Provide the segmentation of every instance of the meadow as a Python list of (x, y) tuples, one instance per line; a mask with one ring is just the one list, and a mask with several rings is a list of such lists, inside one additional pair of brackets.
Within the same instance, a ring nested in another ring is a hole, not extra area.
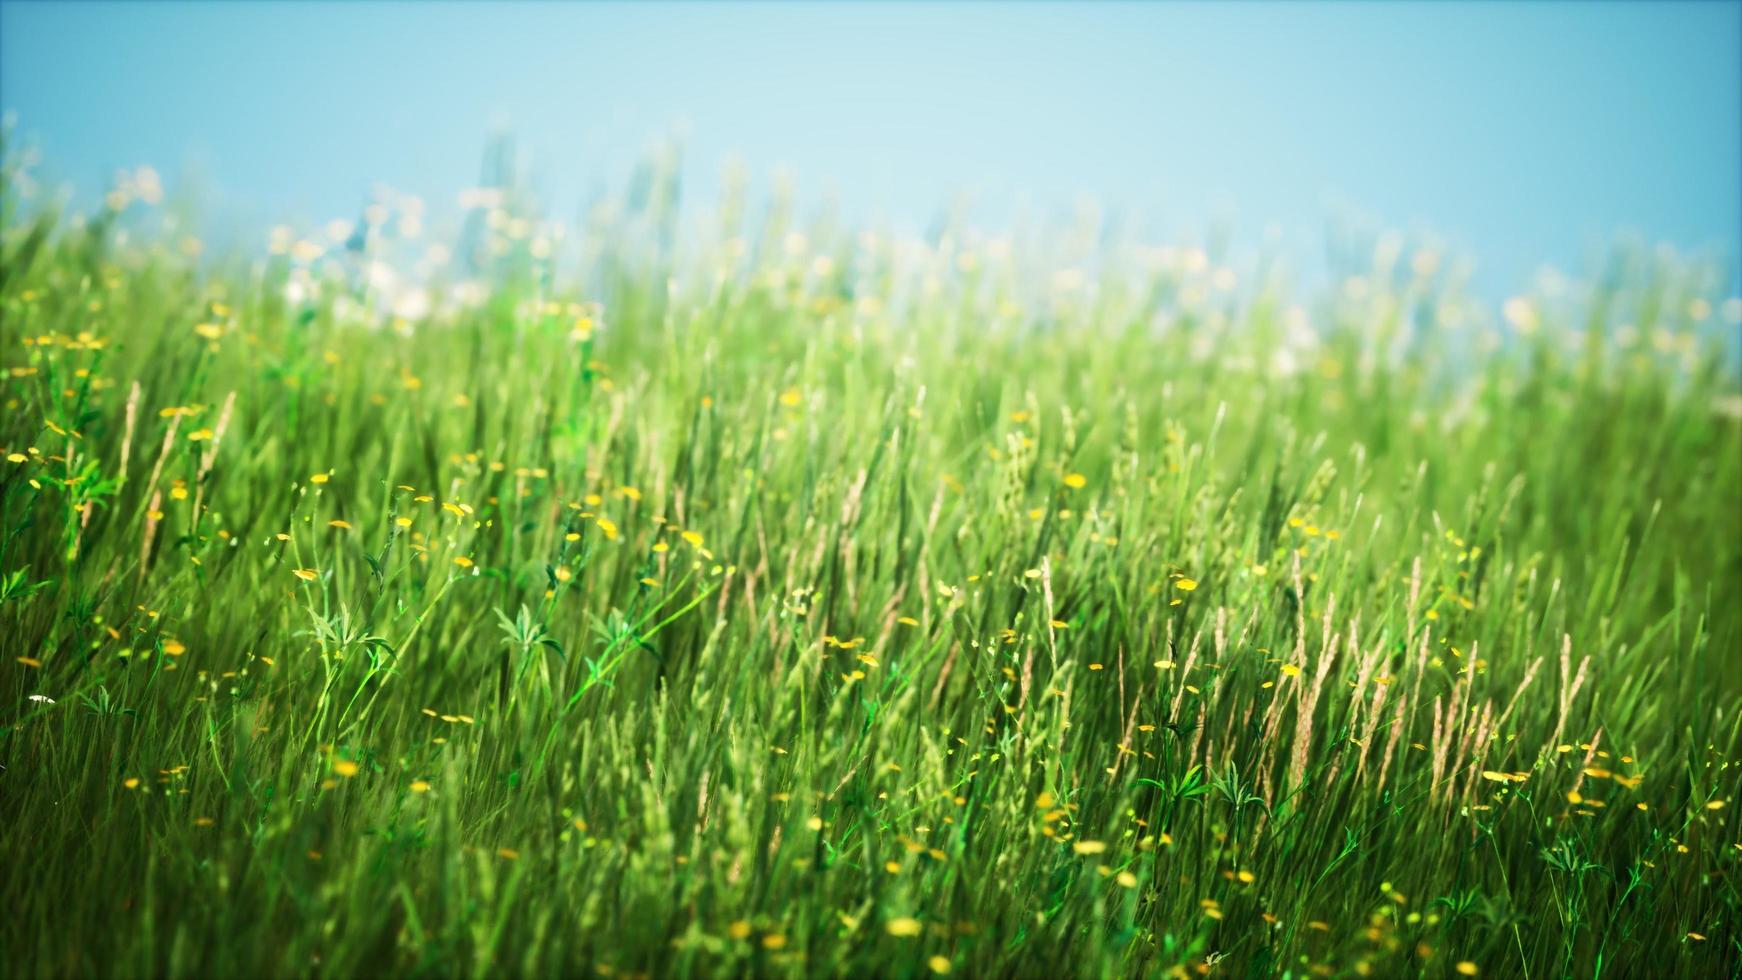
[(1742, 397), (1733, 345), (1742, 308), (1719, 265), (1618, 245), (1588, 279), (1549, 280), (1498, 304), (1465, 286), (1451, 257), (1396, 237), (1341, 242), (1328, 286), (1295, 288), (1279, 265), (1234, 263), (1220, 244), (1144, 245), (1091, 212), (1047, 230), (993, 237), (946, 218), (922, 238), (860, 230), (778, 193), (758, 204), (731, 184), (705, 219), (685, 219), (671, 170), (656, 164), (566, 229), (510, 187), (467, 191), (464, 226), (440, 244), (410, 199), (382, 201), (349, 226), (280, 229), (258, 247), (208, 245), (188, 207), (141, 170), (81, 217), (31, 187), (8, 151), (0, 260), (0, 957), (9, 976), (1227, 976), (1530, 977), (1734, 976), (1742, 966), (1742, 596)]

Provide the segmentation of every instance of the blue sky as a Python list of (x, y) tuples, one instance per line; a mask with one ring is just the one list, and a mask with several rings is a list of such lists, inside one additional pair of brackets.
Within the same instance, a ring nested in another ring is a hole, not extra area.
[(221, 192), (225, 212), (268, 220), (354, 216), (375, 180), (443, 202), (477, 180), (481, 150), (495, 125), (515, 132), (540, 185), (559, 208), (622, 182), (639, 153), (681, 124), (690, 189), (706, 194), (729, 155), (761, 175), (781, 166), (796, 174), (802, 200), (833, 193), (850, 217), (922, 220), (959, 191), (974, 191), (979, 215), (1064, 209), (1083, 194), (1184, 231), (1224, 217), (1249, 241), (1271, 222), (1316, 241), (1327, 215), (1352, 208), (1392, 228), (1434, 232), (1477, 260), (1488, 280), (1520, 285), (1542, 261), (1573, 268), (1590, 245), (1623, 231), (1723, 254), (1734, 270), (1742, 243), (1742, 3), (953, 5), (883, 4), (1, 3), (0, 103), (43, 151), (49, 170), (92, 196), (115, 168), (150, 162), (172, 179), (192, 165)]

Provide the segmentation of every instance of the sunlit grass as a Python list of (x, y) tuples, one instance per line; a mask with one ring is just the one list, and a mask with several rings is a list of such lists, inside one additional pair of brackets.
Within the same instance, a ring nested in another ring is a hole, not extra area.
[(0, 299), (0, 764), (0, 950), (16, 975), (1189, 975), (1558, 976), (1729, 975), (1742, 963), (1738, 765), (1742, 760), (1742, 401), (1720, 333), (1735, 333), (1736, 302), (1701, 264), (1621, 252), (1596, 286), (1543, 289), (1495, 309), (1461, 290), (1435, 254), (1380, 255), (1313, 297), (1199, 247), (1144, 249), (1084, 228), (1030, 245), (950, 226), (924, 241), (856, 234), (775, 204), (753, 221), (732, 195), (708, 229), (678, 232), (670, 173), (661, 170), (567, 237), (499, 191), (472, 191), (463, 240), (432, 249), (386, 206), (364, 228), (278, 232), (263, 256), (211, 254), (131, 183), (83, 221), (24, 200), (8, 176)]

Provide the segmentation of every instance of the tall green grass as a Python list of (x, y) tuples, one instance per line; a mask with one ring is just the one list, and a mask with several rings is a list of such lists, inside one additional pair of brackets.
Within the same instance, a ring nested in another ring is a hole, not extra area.
[(1520, 296), (1505, 323), (1425, 253), (1380, 256), (1306, 298), (1260, 267), (1239, 281), (1216, 250), (1139, 248), (1091, 225), (1000, 243), (949, 223), (921, 242), (859, 234), (776, 203), (755, 216), (732, 194), (715, 222), (678, 223), (671, 174), (656, 169), (564, 242), (513, 199), (484, 203), (426, 302), (410, 304), (367, 265), (421, 249), (383, 224), (357, 247), (282, 240), (269, 256), (199, 253), (188, 228), (121, 196), (84, 221), (5, 190), (0, 366), (0, 952), (11, 975), (348, 975), (1723, 976), (1742, 965), (1742, 834), (1735, 825), (1742, 745), (1742, 431), (1724, 285), (1697, 263), (1620, 251), (1594, 285)]

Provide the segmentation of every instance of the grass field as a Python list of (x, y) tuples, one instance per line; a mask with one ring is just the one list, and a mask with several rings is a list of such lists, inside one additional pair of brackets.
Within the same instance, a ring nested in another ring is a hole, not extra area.
[[(370, 215), (374, 233), (298, 231), (255, 253), (204, 247), (143, 179), (82, 220), (5, 189), (0, 368), (0, 955), (10, 976), (1520, 976), (1731, 976), (1742, 968), (1742, 503), (1742, 430), (1730, 285), (1698, 262), (1618, 249), (1597, 279), (1494, 304), (1469, 295), (1430, 251), (1361, 247), (1327, 290), (1293, 294), (1264, 268), (1235, 275), (1215, 248), (1141, 249), (1089, 224), (997, 241), (947, 223), (922, 243), (862, 234), (778, 201), (764, 213), (729, 194), (717, 221), (678, 222), (669, 173), (656, 168), (560, 241), (512, 195), (472, 192), (471, 224), (444, 264), (397, 205)], [(427, 292), (394, 276), (423, 261)]]

